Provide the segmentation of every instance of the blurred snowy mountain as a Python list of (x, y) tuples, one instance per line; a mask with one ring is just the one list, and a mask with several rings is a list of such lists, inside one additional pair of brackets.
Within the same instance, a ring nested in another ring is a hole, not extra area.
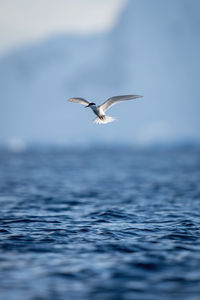
[[(65, 35), (52, 37), (47, 40), (18, 49), (0, 59), (0, 141), (3, 142), (16, 136), (28, 142), (85, 143), (89, 141), (145, 143), (157, 141), (172, 141), (186, 139), (200, 139), (199, 101), (200, 95), (199, 88), (200, 62), (199, 58), (200, 48), (200, 22), (198, 13), (200, 6), (199, 0), (190, 1), (186, 0), (152, 1), (139, 0), (130, 2), (122, 13), (117, 25), (112, 32), (87, 36), (73, 36)], [(144, 95), (144, 99), (114, 107), (109, 113), (120, 120), (106, 126), (98, 126), (90, 123), (94, 117), (89, 109), (85, 110), (82, 106), (66, 102), (67, 97), (78, 96), (84, 97), (95, 102), (100, 103), (110, 96), (133, 93)]]

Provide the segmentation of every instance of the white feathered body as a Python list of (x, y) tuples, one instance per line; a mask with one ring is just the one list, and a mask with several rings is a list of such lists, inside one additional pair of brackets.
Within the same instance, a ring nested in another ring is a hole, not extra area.
[(94, 123), (99, 124), (105, 124), (115, 121), (115, 118), (108, 116), (107, 116), (101, 107), (96, 105), (91, 105), (90, 107), (97, 116), (98, 117), (94, 119)]
[(102, 104), (98, 106), (93, 102), (90, 102), (83, 98), (79, 97), (72, 98), (68, 99), (68, 101), (77, 103), (82, 104), (87, 106), (84, 107), (90, 107), (97, 116), (94, 120), (95, 123), (98, 124), (106, 124), (114, 121), (116, 119), (112, 117), (106, 115), (105, 112), (107, 110), (117, 103), (122, 102), (126, 100), (132, 100), (137, 98), (141, 98), (143, 96), (137, 95), (122, 95), (120, 96), (115, 96), (108, 99)]

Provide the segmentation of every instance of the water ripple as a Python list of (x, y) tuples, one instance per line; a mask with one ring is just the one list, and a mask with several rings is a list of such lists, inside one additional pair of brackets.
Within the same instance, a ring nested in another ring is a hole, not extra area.
[(190, 300), (199, 300), (200, 288), (200, 187), (199, 183), (200, 173), (200, 151), (196, 149), (174, 149), (152, 150), (114, 149), (73, 151), (61, 149), (36, 149), (20, 153), (11, 153), (4, 150), (0, 150), (0, 203), (1, 207), (0, 224), (0, 262), (1, 266), (0, 279), (1, 299), (23, 300), (42, 299), (119, 299), (173, 300), (179, 298)]

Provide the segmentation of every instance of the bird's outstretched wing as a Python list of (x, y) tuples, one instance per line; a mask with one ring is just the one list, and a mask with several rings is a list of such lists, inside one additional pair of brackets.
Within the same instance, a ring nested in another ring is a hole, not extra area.
[(88, 105), (90, 103), (88, 101), (83, 98), (76, 97), (78, 98), (72, 98), (68, 99), (68, 101), (78, 103), (85, 105)]
[(136, 95), (123, 95), (119, 96), (115, 96), (108, 99), (99, 107), (102, 108), (103, 111), (105, 111), (110, 108), (117, 103), (128, 100), (130, 100), (143, 97), (144, 96)]

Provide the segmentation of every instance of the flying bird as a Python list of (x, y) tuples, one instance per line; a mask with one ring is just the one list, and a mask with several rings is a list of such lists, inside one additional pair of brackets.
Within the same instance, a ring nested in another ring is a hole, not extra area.
[(86, 108), (90, 107), (97, 116), (94, 120), (95, 123), (98, 124), (105, 124), (111, 122), (112, 122), (116, 119), (112, 117), (105, 114), (106, 111), (114, 105), (120, 102), (128, 100), (131, 100), (143, 97), (144, 96), (136, 95), (122, 95), (120, 96), (115, 96), (108, 99), (102, 104), (101, 105), (97, 105), (93, 102), (90, 102), (86, 100), (83, 98), (75, 97), (77, 98), (72, 98), (68, 99), (68, 101), (78, 103), (85, 105), (85, 109)]

